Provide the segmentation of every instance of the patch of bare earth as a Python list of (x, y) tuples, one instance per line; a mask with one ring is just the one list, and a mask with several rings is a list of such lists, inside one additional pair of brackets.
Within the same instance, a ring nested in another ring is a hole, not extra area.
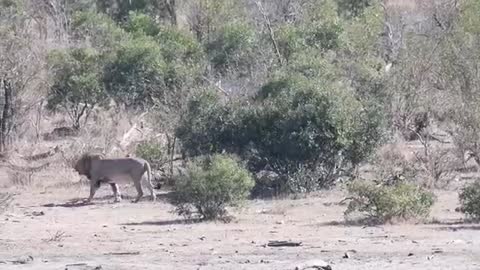
[[(16, 196), (12, 207), (0, 217), (0, 269), (234, 269), (295, 269), (295, 266), (307, 261), (319, 259), (326, 261), (335, 269), (480, 269), (480, 225), (459, 223), (461, 215), (453, 210), (457, 207), (457, 192), (437, 191), (438, 201), (432, 214), (433, 224), (407, 224), (370, 227), (348, 226), (343, 223), (343, 212), (346, 206), (337, 204), (345, 196), (339, 191), (328, 191), (306, 199), (292, 200), (252, 201), (244, 208), (235, 212), (237, 219), (228, 224), (218, 223), (188, 223), (171, 213), (172, 206), (161, 199), (153, 204), (146, 198), (138, 204), (131, 204), (128, 199), (113, 205), (108, 186), (100, 188), (94, 205), (66, 204), (73, 199), (85, 197), (88, 193), (87, 186), (57, 193), (61, 190), (50, 189), (40, 192), (24, 192)], [(272, 240), (288, 240), (302, 242), (299, 247), (270, 247), (265, 244)], [(134, 196), (135, 192), (131, 188), (123, 192)]]

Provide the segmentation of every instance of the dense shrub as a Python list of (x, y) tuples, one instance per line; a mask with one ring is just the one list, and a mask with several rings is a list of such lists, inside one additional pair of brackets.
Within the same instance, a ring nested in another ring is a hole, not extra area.
[(150, 36), (156, 36), (160, 32), (160, 28), (153, 18), (145, 14), (138, 12), (130, 11), (129, 13), (128, 20), (124, 26), (124, 29), (129, 32), (135, 33), (139, 33), (144, 34)]
[(164, 94), (165, 86), (164, 76), (166, 65), (161, 53), (160, 46), (150, 37), (144, 36), (132, 39), (120, 45), (116, 51), (114, 57), (111, 62), (106, 65), (104, 80), (107, 91), (113, 97), (129, 106), (137, 106), (145, 104), (152, 104), (154, 100)]
[(424, 218), (428, 216), (435, 201), (435, 197), (433, 193), (410, 183), (403, 182), (391, 186), (383, 185), (378, 185), (368, 182), (353, 181), (348, 186), (348, 190), (350, 198), (350, 202), (345, 213), (346, 217), (357, 211), (365, 215), (368, 221), (378, 223), (383, 223), (398, 220), (407, 220), (415, 218)]
[(131, 37), (127, 39), (121, 44), (117, 46), (109, 61), (105, 66), (104, 82), (108, 93), (118, 101), (131, 107), (141, 107), (146, 105), (161, 104), (168, 107), (178, 109), (179, 105), (186, 97), (193, 86), (199, 79), (203, 70), (203, 53), (199, 44), (189, 35), (178, 30), (167, 27), (154, 29), (148, 23), (143, 21), (143, 16), (138, 14), (132, 18), (131, 31), (134, 31)]
[(191, 100), (188, 111), (176, 132), (186, 151), (193, 156), (225, 151), (237, 154), (248, 161), (249, 169), (255, 172), (262, 170), (269, 164), (278, 174), (293, 173), (303, 166), (307, 169), (320, 168), (324, 177), (318, 179), (320, 187), (327, 182), (331, 183), (337, 173), (359, 163), (372, 151), (380, 136), (378, 111), (372, 112), (369, 108), (365, 108), (349, 89), (338, 88), (325, 82), (314, 81), (299, 76), (275, 80), (264, 86), (250, 104), (231, 102), (224, 103), (212, 92), (205, 92)]
[(55, 50), (50, 53), (48, 59), (50, 70), (52, 74), (52, 84), (49, 90), (47, 108), (51, 110), (62, 109), (66, 110), (75, 128), (79, 128), (82, 117), (88, 117), (92, 109), (97, 105), (101, 105), (106, 99), (104, 88), (102, 83), (101, 56), (95, 49), (86, 49), (80, 48), (76, 49)]
[(255, 33), (254, 28), (247, 24), (237, 23), (233, 24), (227, 24), (219, 31), (215, 37), (207, 46), (207, 51), (210, 57), (215, 70), (222, 74), (232, 70), (242, 73), (248, 72), (255, 59), (254, 53), (255, 39)]
[(151, 141), (146, 141), (141, 143), (137, 145), (136, 150), (136, 155), (148, 161), (151, 165), (153, 169), (158, 169), (161, 167), (162, 163), (166, 161), (168, 157), (163, 145), (160, 143), (154, 140), (149, 140)]
[(480, 220), (480, 180), (470, 184), (463, 187), (459, 194), (459, 197), (461, 205), (462, 212), (463, 212), (470, 218), (474, 220)]
[(222, 155), (212, 155), (214, 156), (200, 157), (190, 163), (187, 168), (187, 173), (176, 180), (174, 188), (174, 194), (172, 202), (176, 207), (176, 212), (187, 217), (197, 216), (202, 219), (206, 220), (219, 219), (225, 219), (227, 214), (226, 206), (238, 206), (248, 195), (254, 184), (254, 182), (249, 172), (230, 157)]

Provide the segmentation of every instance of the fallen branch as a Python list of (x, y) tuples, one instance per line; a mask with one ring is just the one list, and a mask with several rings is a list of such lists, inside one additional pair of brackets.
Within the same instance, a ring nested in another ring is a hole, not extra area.
[(209, 83), (210, 83), (210, 85), (215, 87), (216, 88), (222, 93), (226, 96), (229, 96), (228, 92), (221, 87), (220, 85), (216, 84), (207, 78), (208, 77), (203, 76), (203, 79)]
[(104, 253), (104, 255), (138, 255), (141, 253), (138, 251), (134, 251), (136, 252), (116, 252)]
[(7, 167), (13, 170), (25, 172), (36, 172), (40, 171), (44, 169), (50, 165), (50, 162), (48, 162), (42, 165), (35, 167), (24, 167), (12, 164), (13, 163), (8, 162), (8, 164), (0, 164), (0, 168), (2, 166)]
[(270, 242), (266, 245), (272, 247), (294, 247), (301, 246), (302, 244), (302, 242), (284, 241), (268, 241)]
[(282, 56), (280, 52), (278, 44), (275, 37), (275, 33), (272, 26), (271, 21), (263, 6), (260, 1), (256, 1), (255, 4), (256, 4), (259, 11), (262, 15), (266, 25), (269, 31), (269, 36), (278, 59), (277, 59), (280, 65), (283, 65)]
[(37, 154), (30, 156), (23, 157), (24, 160), (31, 161), (36, 161), (42, 159), (44, 159), (50, 157), (54, 155), (58, 152), (59, 152), (60, 149), (57, 145), (55, 148), (43, 153)]

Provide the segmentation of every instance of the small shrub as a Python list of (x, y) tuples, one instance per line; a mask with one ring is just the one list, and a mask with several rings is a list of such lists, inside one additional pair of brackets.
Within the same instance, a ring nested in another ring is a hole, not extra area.
[(373, 178), (375, 179), (379, 179), (383, 185), (394, 185), (408, 180), (415, 181), (418, 175), (419, 169), (416, 163), (411, 160), (404, 154), (403, 145), (395, 144), (385, 145), (376, 152), (371, 163), (374, 165)]
[(459, 197), (461, 205), (461, 210), (465, 213), (467, 217), (477, 221), (480, 220), (480, 180), (470, 184), (463, 187), (459, 194)]
[(194, 214), (201, 219), (205, 220), (222, 219), (226, 221), (227, 212), (226, 206), (238, 206), (249, 194), (254, 185), (254, 181), (250, 173), (233, 159), (227, 156), (221, 155), (212, 155), (214, 156), (200, 157), (188, 164), (186, 174), (182, 176), (175, 182), (174, 191), (172, 202), (176, 207), (176, 212), (190, 219)]
[(298, 170), (290, 174), (287, 174), (287, 182), (286, 184), (289, 192), (296, 194), (301, 193), (308, 193), (320, 190), (321, 189), (330, 187), (336, 179), (336, 175), (329, 173), (330, 171), (320, 166), (313, 168), (309, 168), (305, 166), (299, 166)]
[(167, 159), (166, 151), (164, 151), (164, 148), (162, 144), (156, 141), (146, 141), (139, 144), (136, 149), (136, 155), (148, 161), (151, 165), (153, 169), (158, 169), (161, 167), (162, 163), (166, 161)]
[(399, 183), (392, 186), (378, 185), (368, 182), (362, 182), (354, 181), (348, 187), (348, 191), (351, 197), (351, 200), (345, 213), (345, 217), (354, 212), (360, 212), (367, 216), (366, 220), (376, 223), (384, 223), (396, 220), (407, 220), (417, 218), (424, 218), (428, 216), (435, 201), (435, 195), (429, 191), (410, 183)]

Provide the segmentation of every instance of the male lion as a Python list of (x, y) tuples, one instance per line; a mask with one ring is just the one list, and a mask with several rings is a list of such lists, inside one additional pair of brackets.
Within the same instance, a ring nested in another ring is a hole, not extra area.
[(121, 195), (117, 183), (128, 181), (133, 181), (137, 191), (138, 195), (136, 199), (132, 202), (138, 202), (143, 195), (143, 192), (141, 183), (144, 173), (147, 172), (147, 186), (151, 193), (152, 200), (155, 201), (156, 198), (151, 181), (151, 169), (149, 163), (143, 159), (130, 157), (113, 159), (104, 159), (102, 155), (85, 153), (75, 164), (74, 169), (81, 175), (85, 175), (90, 181), (90, 195), (86, 202), (90, 202), (101, 183), (108, 183), (111, 185), (115, 198), (115, 202), (119, 202), (121, 199)]

